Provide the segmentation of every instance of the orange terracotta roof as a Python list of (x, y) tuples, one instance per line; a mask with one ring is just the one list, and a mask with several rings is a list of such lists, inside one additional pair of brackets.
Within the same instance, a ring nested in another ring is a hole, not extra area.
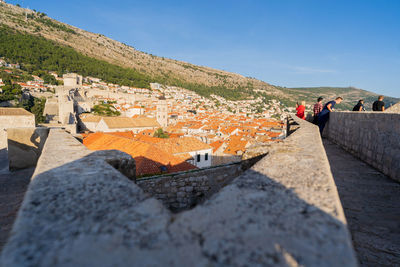
[(282, 133), (272, 132), (267, 132), (267, 135), (272, 138), (275, 138), (280, 136), (281, 134)]
[(170, 135), (169, 133), (169, 138), (179, 138), (184, 136), (184, 134), (182, 133), (171, 133)]
[(142, 135), (153, 136), (155, 131), (156, 130), (150, 129), (145, 129), (147, 130), (143, 130), (138, 133), (138, 135)]
[(219, 140), (217, 141), (216, 141), (212, 143), (208, 144), (212, 147), (213, 147), (213, 153), (214, 153), (223, 145), (224, 141)]
[(179, 154), (173, 155), (178, 158), (179, 158), (184, 161), (191, 160), (193, 160), (193, 157), (188, 153), (182, 153), (184, 154)]
[(182, 171), (196, 169), (196, 167), (171, 154), (164, 151), (152, 144), (147, 143), (109, 134), (101, 133), (95, 133), (90, 135), (83, 140), (83, 144), (91, 150), (110, 150), (114, 149), (119, 150), (131, 155), (135, 159), (136, 167), (136, 176), (161, 173), (161, 167), (164, 166), (167, 168), (167, 172), (171, 173), (172, 172)]
[(152, 136), (137, 134), (135, 138), (135, 140), (148, 143), (155, 144), (161, 141), (162, 140), (161, 138), (157, 138)]
[(280, 122), (270, 121), (265, 121), (267, 122), (263, 122), (261, 125), (261, 127), (276, 127), (281, 125), (281, 123)]
[(132, 131), (127, 131), (125, 132), (108, 132), (108, 134), (109, 134), (122, 137), (133, 139), (134, 137), (134, 135)]
[(157, 143), (157, 147), (172, 154), (183, 153), (201, 150), (212, 149), (212, 147), (207, 144), (204, 143), (193, 137), (184, 137), (180, 138), (172, 138), (162, 139), (161, 141)]
[(246, 148), (246, 146), (248, 143), (248, 141), (244, 141), (239, 137), (232, 137), (228, 143), (224, 153), (229, 154), (237, 155), (237, 152), (242, 151), (240, 152), (245, 152)]

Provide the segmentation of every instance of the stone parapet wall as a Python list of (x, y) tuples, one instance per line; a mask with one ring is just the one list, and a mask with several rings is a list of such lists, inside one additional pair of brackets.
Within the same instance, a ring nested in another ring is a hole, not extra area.
[[(130, 156), (118, 151), (100, 152), (91, 152), (70, 135), (60, 130), (51, 130), (13, 228), (11, 236), (0, 257), (0, 266), (230, 266), (358, 266), (337, 192), (317, 128), (311, 124), (294, 118), (300, 128), (282, 142), (270, 146), (267, 155), (242, 174), (202, 203), (189, 210), (174, 214), (158, 200), (148, 195), (137, 185), (122, 174), (128, 175), (133, 168)], [(122, 159), (123, 165), (115, 162)], [(119, 172), (108, 163), (119, 168)]]
[(35, 128), (8, 128), (7, 131), (8, 151), (9, 169), (11, 170), (22, 169), (30, 167), (35, 167), (38, 160), (40, 156), (46, 141), (49, 132), (49, 128), (40, 127)]
[(35, 117), (32, 113), (31, 115), (22, 115), (14, 116), (15, 115), (4, 116), (6, 115), (0, 116), (0, 150), (3, 149), (7, 149), (7, 135), (6, 130), (7, 128), (26, 127), (30, 128), (35, 127)]
[(156, 176), (137, 180), (137, 184), (147, 193), (162, 201), (166, 207), (175, 212), (190, 208), (202, 202), (228, 184), (234, 179), (257, 162), (263, 156), (259, 156), (244, 161), (221, 166), (219, 166), (203, 169), (180, 173)]
[(330, 114), (330, 119), (324, 134), (327, 138), (339, 145), (349, 152), (390, 177), (395, 180), (400, 181), (400, 114), (377, 112), (334, 112)]
[(389, 113), (400, 113), (400, 103), (398, 103), (386, 109), (384, 112)]

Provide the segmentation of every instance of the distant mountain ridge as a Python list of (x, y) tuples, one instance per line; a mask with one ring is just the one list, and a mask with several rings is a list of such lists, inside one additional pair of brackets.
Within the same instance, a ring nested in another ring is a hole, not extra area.
[[(315, 102), (318, 97), (323, 97), (325, 102), (334, 99), (339, 96), (343, 97), (344, 99), (343, 103), (337, 108), (345, 110), (351, 110), (358, 101), (362, 99), (365, 101), (365, 106), (367, 110), (372, 110), (372, 103), (377, 99), (379, 95), (375, 93), (353, 87), (303, 87), (301, 88), (283, 88), (282, 90), (288, 94), (295, 96), (299, 99), (304, 100), (309, 103)], [(387, 107), (398, 103), (400, 99), (386, 96), (384, 101)]]
[[(49, 18), (46, 14), (8, 4), (0, 4), (0, 25), (6, 25), (20, 33), (25, 33), (35, 36), (40, 36), (62, 47), (70, 47), (82, 55), (99, 60), (124, 68), (116, 72), (128, 72), (128, 68), (143, 76), (143, 81), (152, 81), (170, 85), (181, 86), (205, 96), (215, 93), (229, 99), (241, 99), (256, 96), (261, 92), (270, 97), (280, 99), (286, 103), (293, 104), (297, 101), (305, 100), (311, 104), (320, 95), (330, 98), (339, 94), (343, 95), (350, 106), (358, 98), (375, 98), (376, 94), (363, 90), (352, 88), (319, 87), (322, 92), (316, 92), (317, 88), (286, 88), (272, 85), (265, 82), (238, 74), (196, 65), (163, 57), (159, 57), (139, 51), (130, 46), (111, 39), (100, 34), (92, 33)], [(400, 99), (393, 98), (393, 102), (398, 102)]]

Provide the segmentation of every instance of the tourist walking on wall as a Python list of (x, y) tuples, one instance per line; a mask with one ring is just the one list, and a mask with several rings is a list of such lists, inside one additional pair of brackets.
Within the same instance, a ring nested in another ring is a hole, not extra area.
[(336, 99), (325, 104), (322, 111), (319, 113), (318, 118), (318, 124), (321, 136), (325, 126), (329, 119), (330, 112), (332, 112), (335, 105), (341, 103), (343, 99), (342, 97), (337, 97)]
[(296, 106), (296, 110), (297, 110), (296, 116), (304, 120), (306, 119), (305, 114), (305, 101), (301, 101), (301, 102), (300, 106), (297, 102)]
[(375, 111), (385, 111), (385, 103), (383, 102), (384, 96), (379, 96), (377, 102), (376, 100), (373, 104), (372, 110)]
[(313, 118), (313, 122), (314, 124), (318, 124), (318, 114), (322, 111), (323, 107), (322, 101), (323, 99), (324, 98), (320, 97), (317, 100), (317, 102), (314, 106), (313, 111), (314, 115)]
[(364, 100), (359, 100), (357, 104), (354, 106), (353, 111), (365, 111), (364, 102)]

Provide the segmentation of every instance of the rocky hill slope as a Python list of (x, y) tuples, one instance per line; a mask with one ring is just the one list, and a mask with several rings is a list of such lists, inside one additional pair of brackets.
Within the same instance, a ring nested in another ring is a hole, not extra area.
[[(54, 20), (43, 13), (34, 11), (9, 4), (0, 4), (0, 23), (20, 32), (36, 36), (40, 36), (52, 41), (61, 46), (71, 47), (81, 54), (104, 61), (122, 67), (132, 69), (144, 75), (155, 82), (184, 87), (191, 90), (195, 90), (207, 88), (207, 93), (218, 87), (219, 91), (233, 90), (240, 92), (240, 97), (245, 98), (253, 95), (257, 92), (262, 92), (272, 97), (292, 102), (304, 99), (312, 102), (317, 95), (322, 95), (327, 99), (340, 93), (357, 96), (347, 100), (351, 106), (359, 97), (375, 97), (376, 94), (351, 88), (343, 88), (339, 90), (332, 88), (325, 90), (300, 88), (290, 89), (274, 86), (262, 81), (253, 78), (245, 77), (239, 74), (214, 69), (207, 67), (194, 65), (189, 63), (152, 55), (137, 50), (132, 47), (109, 38), (103, 35), (89, 32)], [(398, 98), (392, 101), (397, 102)]]
[(171, 59), (156, 56), (139, 51), (129, 46), (99, 34), (88, 32), (72, 26), (64, 24), (52, 19), (41, 13), (8, 4), (4, 4), (0, 6), (0, 22), (20, 31), (35, 35), (39, 35), (63, 45), (69, 46), (85, 55), (99, 59), (124, 67), (133, 68), (141, 72), (157, 78), (163, 77), (171, 83), (174, 79), (185, 82), (202, 84), (209, 86), (223, 85), (227, 87), (247, 86), (250, 84), (259, 89), (266, 89), (272, 92), (279, 92), (274, 87), (264, 82), (254, 79), (248, 78), (238, 74), (195, 65), (188, 63)]

